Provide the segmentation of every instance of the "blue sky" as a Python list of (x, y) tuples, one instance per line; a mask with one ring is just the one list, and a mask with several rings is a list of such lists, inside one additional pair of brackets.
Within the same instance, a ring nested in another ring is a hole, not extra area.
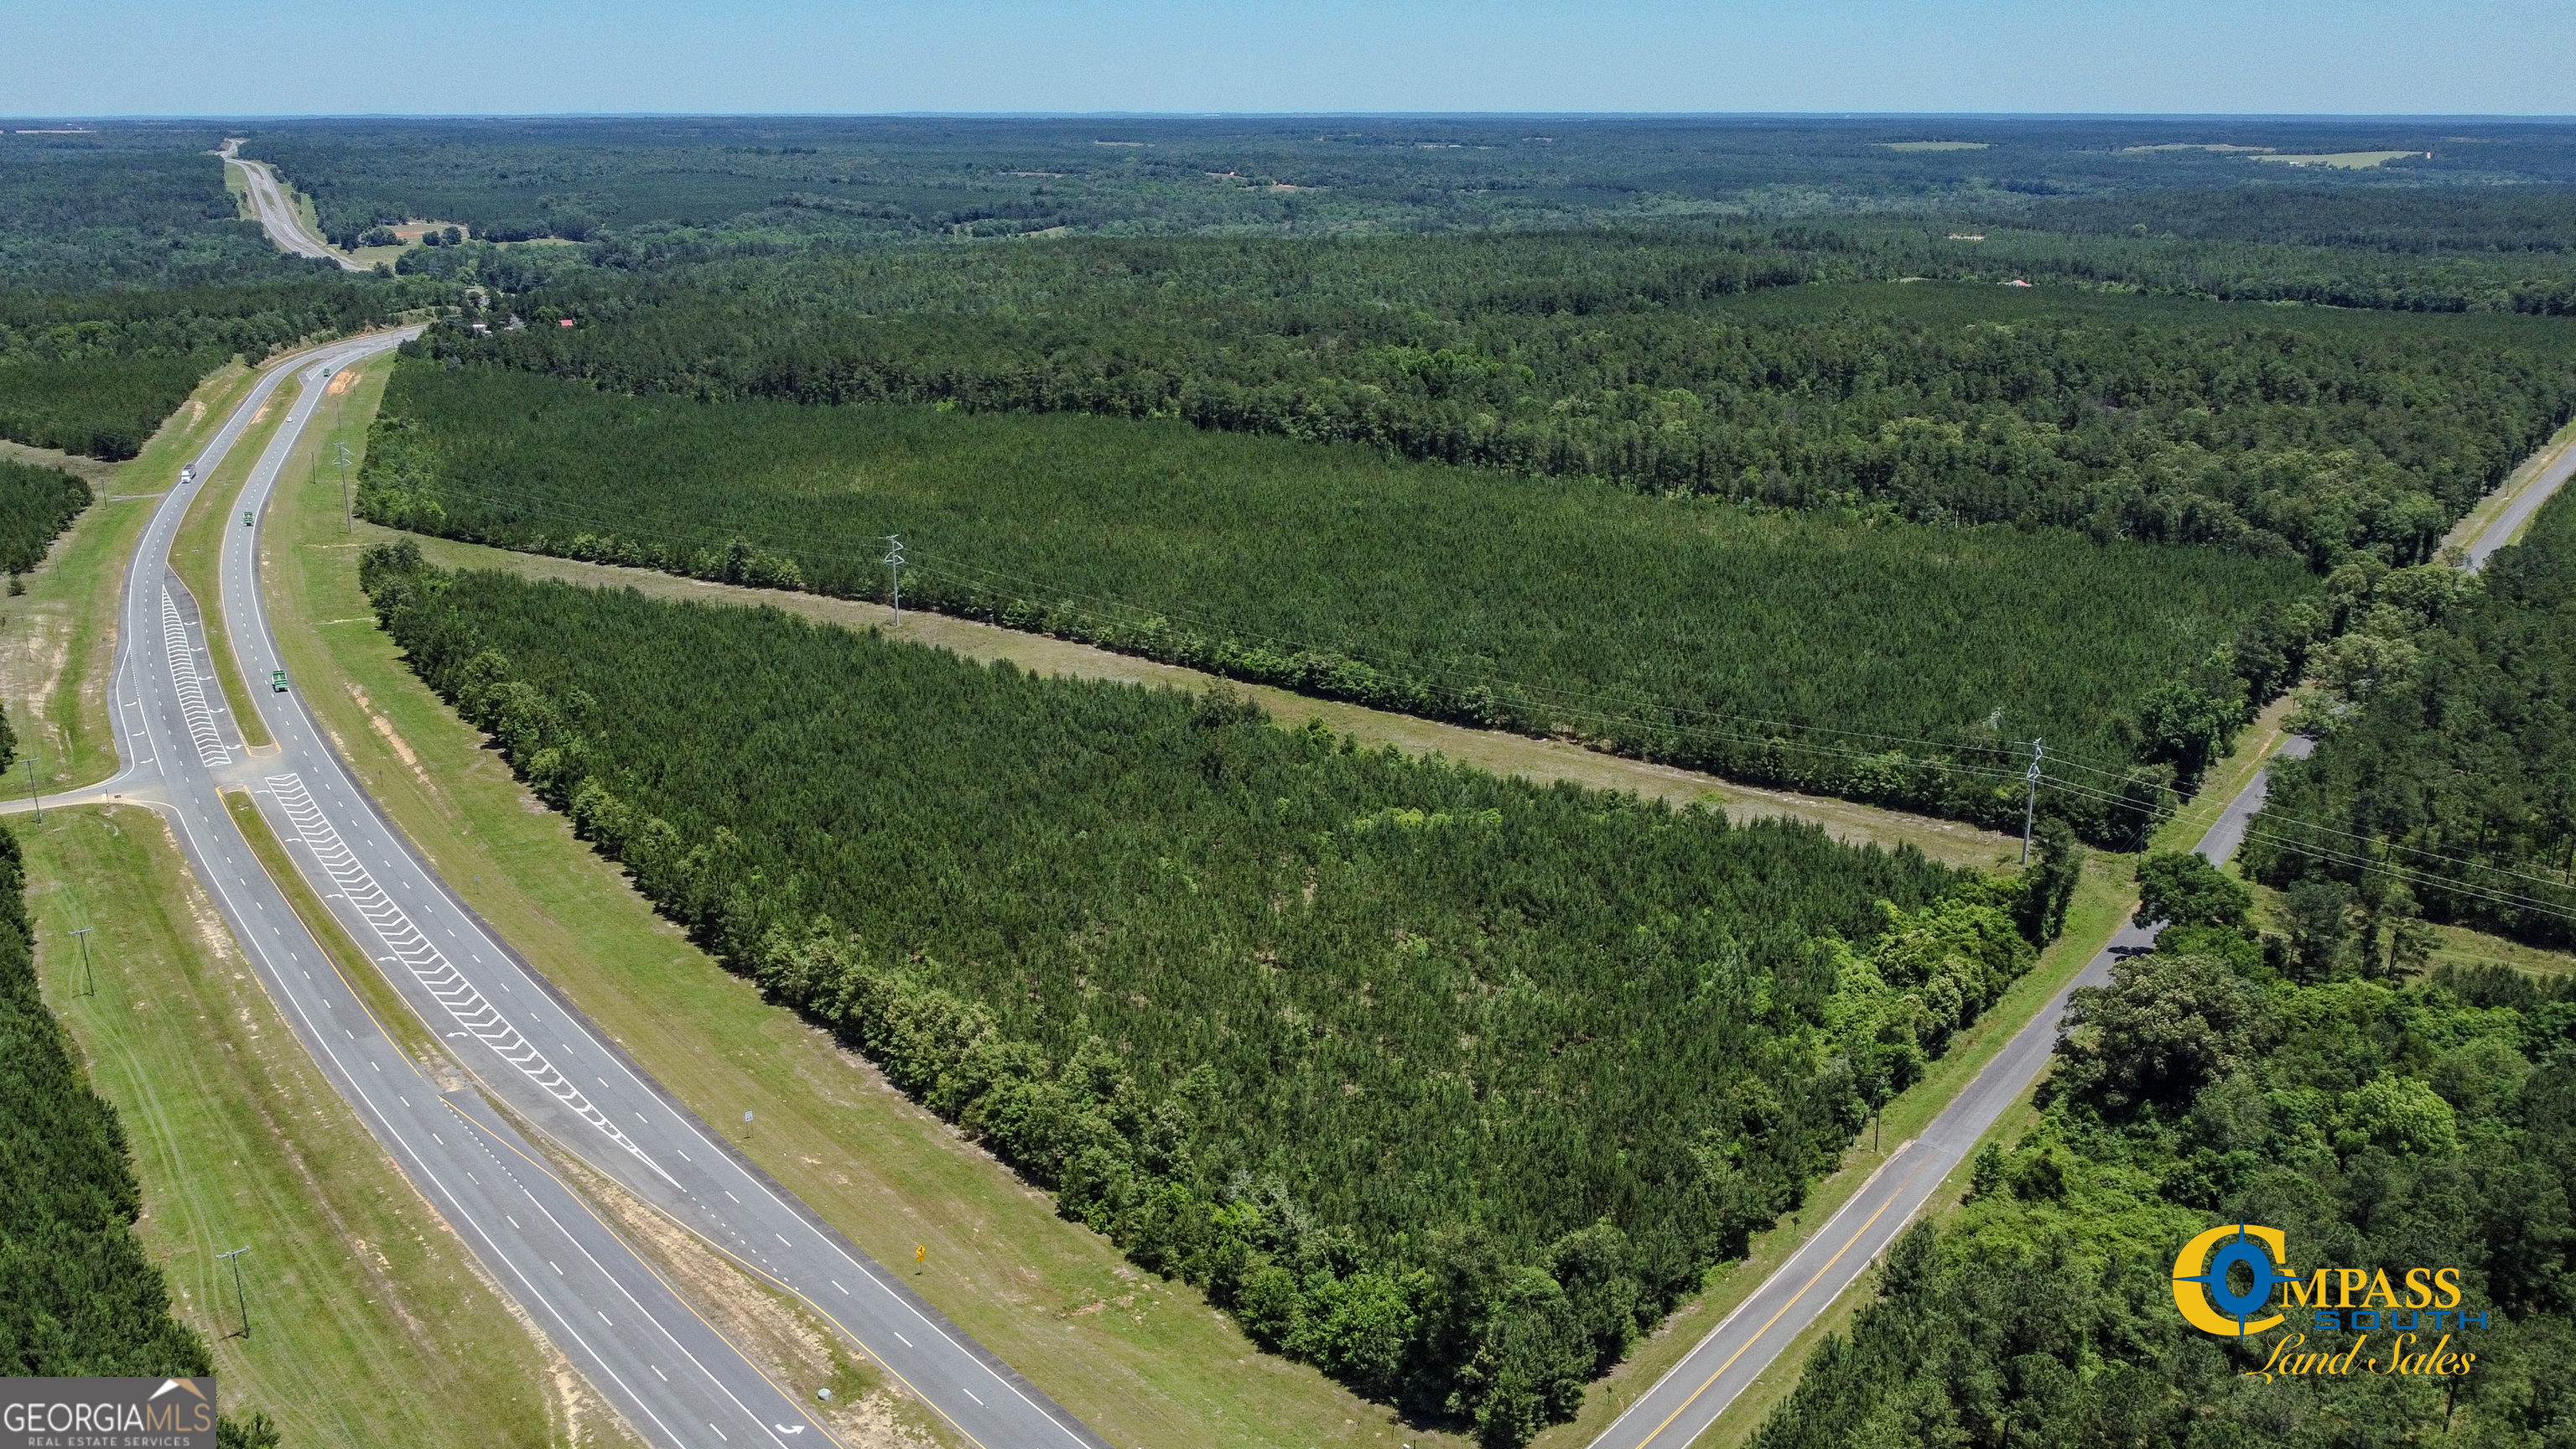
[(2575, 8), (2526, 0), (2402, 5), (2381, 0), (2125, 3), (2019, 0), (1572, 4), (1557, 0), (1321, 0), (1305, 4), (1185, 4), (1164, 0), (917, 0), (716, 4), (700, 0), (417, 0), (342, 6), (263, 0), (103, 0), (39, 5), (12, 6), (9, 77), (0, 111), (15, 115), (620, 112), (1158, 111), (1938, 111), (2576, 114), (2576, 81), (2559, 51)]

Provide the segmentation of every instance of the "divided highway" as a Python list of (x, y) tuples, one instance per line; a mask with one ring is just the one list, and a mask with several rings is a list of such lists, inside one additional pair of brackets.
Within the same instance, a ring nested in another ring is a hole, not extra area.
[(246, 190), (266, 234), (282, 250), (310, 258), (331, 260), (345, 271), (366, 271), (368, 267), (333, 249), (305, 225), (300, 212), (266, 164), (238, 157), (239, 139), (228, 139), (218, 153), (230, 165), (241, 169)]
[[(204, 614), (167, 563), (171, 541), (201, 482), (174, 487), (157, 507), (134, 557), (123, 607), (114, 712), (122, 772), (74, 799), (150, 804), (171, 819), (189, 861), (315, 1060), (472, 1251), (649, 1442), (677, 1447), (830, 1442), (804, 1404), (812, 1386), (772, 1384), (552, 1174), (513, 1118), (619, 1182), (721, 1251), (836, 1322), (965, 1438), (982, 1446), (1105, 1446), (1104, 1442), (940, 1316), (661, 1090), (460, 902), (356, 786), (294, 692), (267, 687), (280, 664), (258, 594), (258, 517), (333, 372), (396, 345), (407, 332), (325, 346), (262, 379), (185, 475), (207, 479), (264, 406), (289, 410), (225, 518), (220, 620), (274, 744), (246, 749), (206, 650)], [(222, 796), (246, 791), (307, 881), (445, 1049), (413, 1059), (343, 980), (246, 845)]]

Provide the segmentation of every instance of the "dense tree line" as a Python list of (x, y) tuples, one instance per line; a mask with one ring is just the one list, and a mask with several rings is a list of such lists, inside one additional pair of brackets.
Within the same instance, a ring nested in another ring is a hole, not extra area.
[[(33, 953), (34, 925), (26, 907), (23, 851), (15, 834), (0, 826), (0, 1374), (27, 1377), (210, 1376), (214, 1363), (200, 1334), (173, 1318), (165, 1278), (131, 1231), (142, 1203), (115, 1108), (90, 1090), (66, 1033), (42, 999)], [(217, 1422), (221, 1449), (274, 1449), (279, 1437), (264, 1412)], [(0, 772), (14, 762), (14, 733), (0, 715)]]
[[(277, 122), (252, 127), (245, 153), (273, 161), (311, 195), (333, 240), (408, 217), (460, 221), (484, 238), (555, 235), (648, 252), (673, 243), (774, 246), (806, 240), (1018, 235), (1063, 228), (1092, 232), (1322, 231), (1561, 227), (1679, 217), (2026, 209), (2049, 198), (2302, 182), (2334, 192), (2397, 189), (2479, 195), (2516, 184), (2576, 182), (2576, 139), (2565, 126), (2418, 122), (1973, 121), (1563, 118), (1545, 123), (1465, 118), (1210, 119), (700, 118)], [(2414, 153), (2363, 174), (2288, 172), (2209, 145), (2311, 152), (2391, 150)]]
[(134, 458), (168, 414), (185, 403), (198, 382), (226, 360), (221, 353), (184, 353), (94, 357), (62, 361), (0, 361), (0, 436), (44, 448), (109, 460)]
[(12, 592), (17, 592), (16, 576), (32, 570), (42, 561), (51, 544), (93, 499), (86, 481), (61, 470), (0, 459), (0, 571), (11, 576)]
[(222, 160), (209, 153), (220, 139), (211, 132), (114, 128), (84, 137), (0, 136), (0, 277), (10, 286), (56, 291), (162, 287), (313, 274), (316, 262), (282, 256), (226, 190)]
[[(1890, 1251), (1873, 1304), (1817, 1350), (1793, 1394), (1753, 1439), (1757, 1449), (1872, 1449), (1884, 1445), (2186, 1446), (2260, 1443), (2319, 1449), (2435, 1442), (2534, 1449), (2576, 1442), (2576, 1405), (2563, 1366), (2576, 1341), (2576, 1219), (2576, 989), (2491, 967), (2410, 979), (2371, 959), (2350, 935), (2324, 956), (2247, 928), (2245, 888), (2191, 857), (2168, 860), (2171, 894), (2198, 902), (2146, 955), (2120, 963), (2109, 986), (2078, 991), (2035, 1129), (1978, 1155), (1968, 1205), (1937, 1224), (1916, 1225)], [(2168, 1280), (2182, 1244), (2207, 1227), (2242, 1221), (2283, 1229), (2294, 1269), (2458, 1267), (2465, 1310), (2488, 1313), (2488, 1326), (2402, 1335), (2415, 1317), (2402, 1302), (2371, 1331), (2319, 1331), (2309, 1314), (2240, 1344), (2187, 1326)], [(2289, 1334), (2306, 1333), (2301, 1352), (2361, 1348), (2353, 1373), (2295, 1376), (2260, 1372)], [(2430, 1352), (2448, 1331), (2448, 1353), (2475, 1352), (2475, 1366), (2457, 1376), (2390, 1375), (2392, 1354)]]
[(40, 997), (32, 953), (32, 926), (24, 905), (24, 869), (16, 836), (0, 829), (0, 1109), (0, 1251), (0, 1363), (17, 1376), (208, 1374), (211, 1361), (199, 1335), (172, 1318), (165, 1281), (130, 1230), (141, 1202), (114, 1109), (88, 1089), (62, 1030)]
[(135, 456), (166, 416), (184, 403), (199, 381), (234, 355), (257, 361), (281, 346), (386, 324), (407, 309), (428, 305), (441, 295), (435, 283), (316, 277), (272, 282), (108, 292), (13, 292), (0, 295), (0, 437), (114, 461)]
[(595, 381), (618, 391), (814, 402), (942, 402), (978, 410), (1180, 417), (1200, 427), (1369, 444), (1404, 456), (1798, 507), (1880, 503), (1921, 522), (2008, 522), (2301, 556), (2322, 567), (2355, 547), (2420, 562), (2447, 525), (2576, 409), (2576, 336), (2553, 324), (2358, 316), (1936, 285), (1820, 287), (1789, 284), (1890, 266), (1867, 239), (1785, 229), (1712, 238), (1599, 233), (1409, 238), (1354, 242), (1207, 240), (861, 251), (637, 275), (577, 271), (513, 304), (583, 325), (440, 338), (442, 352)]
[(408, 358), (396, 368), (360, 480), (359, 511), (379, 522), (504, 546), (848, 597), (887, 597), (881, 535), (900, 534), (911, 549), (906, 601), (1378, 707), (1584, 740), (1728, 775), (2019, 827), (2023, 741), (2040, 736), (2089, 786), (2055, 803), (2093, 839), (2126, 839), (2143, 826), (2177, 774), (2187, 782), (2223, 745), (2248, 704), (2282, 688), (2325, 622), (2300, 565), (2216, 550), (2091, 541), (2065, 530), (1930, 529), (1883, 517), (1799, 513), (1392, 461), (1370, 451), (1194, 431), (1179, 423), (620, 397), (556, 378)]
[(1512, 1445), (1579, 1404), (1584, 1385), (1829, 1164), (1872, 1105), (1905, 1085), (2023, 969), (2062, 913), (2077, 871), (2071, 833), (2052, 831), (2044, 870), (1995, 883), (1795, 826), (1515, 780), (1272, 725), (1239, 700), (1029, 674), (779, 614), (427, 568), (408, 542), (369, 552), (362, 581), (407, 660), (666, 915), (730, 965), (879, 1061), (896, 1083), (977, 1137), (1147, 1268), (1201, 1284), (1263, 1344), (1314, 1362), (1367, 1394)]
[(2313, 661), (2315, 694), (2301, 721), (2323, 741), (2311, 758), (2275, 768), (2271, 797), (2248, 844), (2248, 867), (2266, 882), (2286, 888), (2304, 920), (2358, 920), (2390, 929), (2420, 913), (2563, 948), (2576, 943), (2576, 563), (2576, 495), (2563, 492), (2540, 510), (2525, 541), (2494, 553), (2481, 574), (2411, 570), (2380, 580), (2353, 601), (2354, 627)]
[(2055, 200), (2022, 210), (2009, 218), (2022, 228), (2080, 234), (2154, 236), (2431, 256), (2448, 253), (2560, 253), (2576, 250), (2576, 189), (2559, 186), (2452, 188), (2269, 185), (2185, 190), (2154, 190)]

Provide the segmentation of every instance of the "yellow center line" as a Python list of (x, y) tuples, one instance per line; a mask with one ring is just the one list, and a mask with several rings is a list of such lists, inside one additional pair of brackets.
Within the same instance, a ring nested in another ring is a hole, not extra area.
[(1639, 1449), (1649, 1445), (1702, 1395), (1755, 1343), (1759, 1341), (1849, 1250), (1902, 1195), (1905, 1187), (1922, 1170), (1920, 1164), (1901, 1180), (1887, 1202), (1882, 1204), (1785, 1304), (1732, 1354), (1687, 1398), (1639, 1442)]

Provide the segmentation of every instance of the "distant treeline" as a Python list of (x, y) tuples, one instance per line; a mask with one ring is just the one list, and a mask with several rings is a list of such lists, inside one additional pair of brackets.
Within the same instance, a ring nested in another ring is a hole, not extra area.
[(235, 355), (256, 362), (281, 346), (387, 324), (408, 308), (427, 305), (443, 294), (437, 282), (316, 277), (257, 283), (134, 291), (0, 294), (0, 437), (114, 461), (132, 457), (204, 377)]
[[(1682, 118), (980, 119), (654, 117), (649, 119), (276, 121), (249, 127), (245, 153), (275, 162), (308, 193), (335, 241), (405, 217), (465, 223), (487, 240), (547, 235), (586, 240), (623, 259), (713, 249), (1073, 232), (1166, 235), (1565, 228), (1664, 220), (1870, 214), (2013, 215), (2061, 198), (2214, 189), (2424, 193), (2422, 206), (2576, 181), (2576, 130), (2563, 125), (2399, 121), (1799, 120)], [(2296, 170), (2250, 159), (2251, 148), (2294, 153), (2401, 152), (2366, 172)]]
[(2543, 322), (2369, 316), (1978, 287), (1795, 285), (1912, 265), (1866, 236), (1782, 228), (1698, 240), (1643, 233), (1443, 236), (1339, 242), (1205, 240), (883, 250), (643, 273), (575, 271), (509, 305), (550, 324), (478, 338), (443, 331), (441, 353), (587, 379), (619, 391), (809, 402), (934, 402), (986, 411), (1078, 411), (1375, 446), (1410, 457), (1797, 507), (1884, 507), (1917, 521), (2067, 526), (2093, 534), (2297, 555), (2322, 568), (2353, 548), (2420, 562), (2450, 523), (2576, 409), (2576, 334)]
[(329, 264), (282, 256), (255, 222), (239, 218), (239, 205), (225, 188), (223, 162), (208, 151), (220, 141), (210, 132), (114, 128), (83, 137), (0, 136), (0, 286), (8, 293), (166, 287), (308, 275)]
[(2080, 868), (2070, 834), (2053, 826), (2037, 870), (1989, 883), (1902, 852), (1840, 846), (1811, 825), (1752, 822), (1356, 747), (1319, 728), (1281, 730), (1223, 689), (1204, 696), (1026, 673), (778, 613), (428, 568), (408, 542), (367, 554), (361, 578), (408, 664), (495, 742), (521, 776), (699, 943), (884, 1066), (893, 1081), (982, 1142), (1144, 1267), (1201, 1285), (1263, 1345), (1315, 1363), (1361, 1392), (1507, 1447), (1572, 1414), (1591, 1380), (1831, 1163), (1873, 1105), (1906, 1085), (2024, 969), (2059, 922)]

